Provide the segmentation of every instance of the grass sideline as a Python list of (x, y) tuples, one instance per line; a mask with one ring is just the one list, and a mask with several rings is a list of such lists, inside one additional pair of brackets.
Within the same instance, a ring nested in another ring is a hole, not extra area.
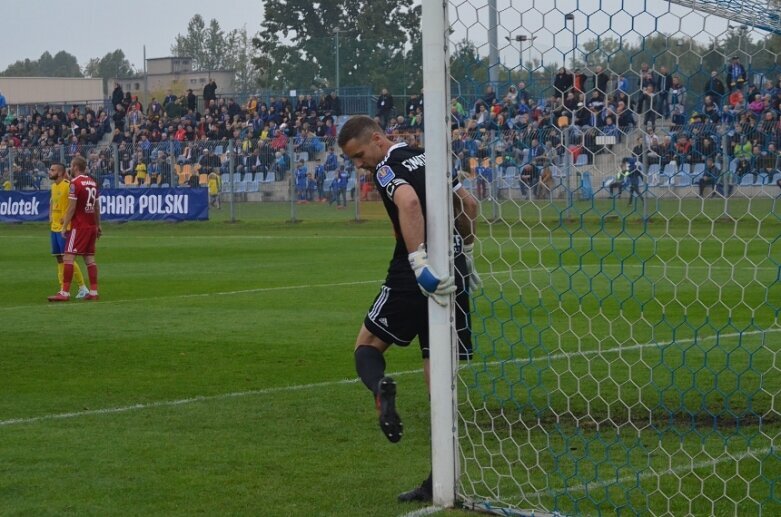
[[(405, 439), (397, 446), (387, 443), (379, 432), (369, 394), (354, 378), (352, 347), (356, 331), (382, 279), (393, 246), (390, 228), (378, 202), (361, 205), (363, 224), (352, 222), (353, 211), (318, 205), (296, 207), (301, 224), (288, 224), (290, 206), (281, 204), (236, 205), (238, 224), (228, 224), (226, 207), (207, 223), (109, 225), (99, 245), (102, 302), (47, 305), (44, 297), (57, 289), (54, 262), (49, 255), (46, 225), (0, 226), (2, 268), (10, 273), (0, 305), (3, 338), (0, 344), (0, 422), (22, 419), (0, 427), (0, 514), (127, 514), (400, 515), (425, 505), (398, 505), (394, 496), (418, 483), (428, 470), (428, 407), (417, 350), (391, 349), (389, 369), (400, 373), (400, 406), (406, 425)], [(662, 205), (653, 223), (647, 227), (624, 206), (582, 204), (574, 222), (557, 224), (556, 207), (531, 204), (501, 206), (510, 224), (481, 225), (484, 246), (482, 268), (504, 283), (511, 272), (550, 266), (560, 247), (579, 251), (559, 254), (572, 266), (577, 254), (599, 261), (603, 242), (620, 242), (619, 255), (636, 241), (636, 254), (673, 260), (651, 244), (658, 235), (675, 236), (685, 243), (687, 236), (751, 237), (770, 242), (781, 233), (778, 217), (750, 216), (753, 210), (771, 210), (770, 203), (749, 205), (736, 222), (716, 222), (720, 210), (711, 203), (707, 217), (667, 218), (677, 207)], [(522, 250), (511, 262), (498, 245), (513, 238)], [(763, 269), (756, 284), (773, 281), (772, 262), (754, 257)], [(694, 240), (681, 253), (695, 257), (701, 249)], [(48, 418), (62, 413), (79, 413), (70, 418)], [(113, 413), (100, 409), (140, 407)], [(765, 314), (762, 324), (773, 325), (772, 315)], [(496, 298), (477, 302), (496, 306)], [(534, 215), (546, 224), (528, 223)], [(526, 293), (522, 280), (510, 277)], [(686, 205), (686, 214), (701, 213)]]

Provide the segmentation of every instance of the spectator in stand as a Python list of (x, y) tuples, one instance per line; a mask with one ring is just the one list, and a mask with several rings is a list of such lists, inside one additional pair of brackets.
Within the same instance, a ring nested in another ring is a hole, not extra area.
[(741, 64), (738, 56), (733, 56), (727, 71), (726, 80), (727, 85), (729, 86), (731, 91), (735, 89), (740, 88), (747, 79), (746, 71), (742, 64)]
[(419, 99), (417, 94), (411, 94), (407, 101), (405, 109), (405, 113), (408, 115), (414, 114), (416, 110), (419, 105), (418, 101)]
[(493, 180), (493, 171), (490, 167), (490, 164), (486, 161), (484, 161), (479, 163), (475, 169), (477, 193), (478, 200), (484, 200), (491, 184)]
[(576, 92), (581, 94), (585, 93), (586, 89), (586, 85), (587, 77), (579, 68), (576, 68), (573, 73), (573, 87)]
[(682, 166), (685, 164), (692, 164), (693, 162), (692, 145), (690, 140), (684, 133), (678, 136), (675, 146), (675, 159), (679, 170), (682, 170)]
[(174, 104), (176, 103), (178, 99), (171, 89), (168, 89), (167, 92), (166, 96), (164, 97), (163, 106), (164, 108), (173, 103)]
[(718, 72), (712, 69), (711, 74), (705, 89), (705, 95), (710, 97), (717, 107), (721, 105), (723, 97), (725, 93), (725, 86), (718, 77)]
[(719, 107), (711, 95), (706, 95), (704, 99), (702, 111), (704, 116), (713, 124), (718, 124), (721, 119), (721, 115)]
[(751, 174), (751, 162), (753, 151), (753, 147), (746, 137), (745, 135), (740, 135), (738, 143), (735, 143), (733, 149), (733, 154), (735, 161), (735, 174), (741, 181), (744, 175)]
[(673, 88), (673, 76), (668, 72), (667, 67), (662, 65), (659, 70), (658, 74), (656, 75), (654, 87), (657, 94), (656, 97), (656, 110), (659, 115), (665, 119), (669, 119), (671, 109), (674, 105), (679, 103), (673, 101), (670, 97), (671, 91)]
[(494, 103), (496, 99), (496, 93), (492, 85), (487, 85), (485, 88), (483, 97), (476, 101), (472, 111), (477, 112), (481, 104), (488, 110)]
[(119, 82), (115, 82), (114, 88), (112, 92), (112, 96), (111, 98), (112, 102), (112, 106), (116, 107), (117, 105), (122, 104), (125, 94)]
[(681, 113), (685, 113), (686, 95), (686, 87), (682, 82), (680, 77), (676, 75), (677, 76), (673, 76), (670, 84), (669, 95), (666, 106), (679, 108)]
[(216, 102), (217, 98), (216, 95), (217, 85), (215, 80), (211, 79), (203, 88), (203, 92), (204, 106), (210, 106), (213, 101)]
[(756, 93), (758, 94), (754, 94), (753, 98), (748, 105), (748, 109), (756, 115), (758, 116), (764, 112), (766, 108), (765, 103), (762, 99), (760, 94)]
[(720, 176), (720, 172), (715, 163), (714, 158), (708, 157), (705, 162), (705, 167), (701, 176), (698, 181), (699, 196), (703, 198), (705, 189), (708, 185), (713, 189), (712, 195), (715, 194), (715, 188)]
[(135, 183), (134, 173), (135, 165), (129, 153), (125, 152), (120, 155), (120, 164), (119, 162), (120, 173), (124, 179), (126, 185), (132, 182)]
[(564, 98), (573, 86), (573, 76), (567, 71), (565, 67), (561, 67), (555, 76), (553, 85), (555, 90), (555, 95), (560, 98)]
[[(773, 177), (778, 170), (778, 161), (779, 157), (775, 143), (770, 143), (765, 151), (761, 151), (761, 154), (757, 161), (756, 170), (759, 175), (765, 175), (765, 179), (760, 183), (765, 184), (770, 184)], [(756, 175), (755, 177), (755, 182), (759, 182)]]
[(202, 154), (198, 162), (200, 166), (199, 172), (203, 174), (208, 174), (219, 171), (221, 165), (219, 156), (214, 153), (212, 153), (208, 147), (203, 149)]
[(115, 112), (113, 116), (114, 124), (115, 128), (121, 132), (124, 132), (125, 122), (125, 109), (123, 103), (117, 103), (115, 106)]
[(595, 75), (594, 73), (595, 82), (594, 86), (601, 95), (603, 99), (607, 98), (608, 94), (609, 85), (610, 77), (609, 73), (604, 70), (602, 66), (598, 65), (595, 68)]
[(197, 109), (197, 97), (194, 93), (192, 89), (188, 89), (186, 97), (186, 105), (188, 110), (192, 110), (194, 113)]
[(657, 113), (654, 108), (655, 105), (654, 100), (656, 93), (652, 84), (648, 84), (644, 89), (637, 106), (638, 113), (643, 115), (643, 124), (647, 129), (650, 125), (654, 129), (657, 117)]
[(390, 119), (393, 116), (394, 102), (392, 95), (388, 92), (387, 88), (383, 88), (380, 95), (377, 99), (376, 104), (377, 115), (379, 116), (381, 123), (381, 127), (386, 128)]

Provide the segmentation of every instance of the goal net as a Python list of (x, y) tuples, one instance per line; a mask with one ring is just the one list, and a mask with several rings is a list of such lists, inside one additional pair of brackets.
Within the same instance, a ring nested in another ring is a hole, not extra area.
[(446, 14), (452, 167), (482, 204), (475, 260), (484, 285), (472, 291), (474, 358), (456, 372), (457, 497), (465, 507), (512, 515), (605, 515), (646, 513), (654, 515), (781, 515), (781, 356), (781, 281), (780, 150), (781, 48), (779, 4), (773, 1), (450, 0)]

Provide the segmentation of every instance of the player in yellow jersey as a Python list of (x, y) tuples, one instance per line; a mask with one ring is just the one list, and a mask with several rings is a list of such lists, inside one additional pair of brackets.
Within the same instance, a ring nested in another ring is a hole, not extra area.
[[(58, 272), (58, 277), (61, 290), (64, 273), (63, 255), (65, 248), (65, 240), (62, 234), (62, 219), (68, 207), (68, 200), (70, 184), (65, 167), (60, 163), (53, 163), (49, 169), (49, 177), (51, 181), (51, 195), (49, 216), (51, 233), (51, 244), (52, 254), (56, 257)], [(74, 278), (80, 287), (76, 298), (81, 299), (89, 293), (89, 289), (86, 287), (83, 275), (77, 264), (74, 263)]]
[(221, 181), (219, 175), (215, 172), (211, 172), (208, 176), (208, 189), (210, 201), (210, 205), (218, 209), (222, 208), (221, 207), (220, 199), (220, 195)]

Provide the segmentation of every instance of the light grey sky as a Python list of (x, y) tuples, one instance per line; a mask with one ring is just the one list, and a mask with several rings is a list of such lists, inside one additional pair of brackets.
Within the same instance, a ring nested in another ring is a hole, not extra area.
[(208, 21), (215, 17), (223, 29), (231, 30), (246, 25), (249, 33), (254, 34), (259, 28), (263, 13), (263, 0), (132, 0), (128, 1), (106, 0), (25, 0), (5, 3), (5, 22), (0, 33), (0, 71), (17, 60), (38, 59), (45, 50), (54, 54), (62, 49), (74, 55), (82, 67), (91, 57), (102, 57), (108, 52), (121, 48), (135, 68), (143, 69), (142, 48), (146, 43), (147, 57), (161, 57), (170, 55), (170, 48), (176, 35), (186, 31), (187, 23), (194, 14), (199, 13)]
[[(19, 59), (37, 59), (45, 50), (54, 53), (64, 50), (76, 56), (82, 67), (91, 57), (100, 57), (120, 47), (134, 66), (143, 69), (142, 49), (145, 44), (148, 58), (168, 56), (175, 36), (186, 31), (187, 24), (193, 14), (200, 13), (207, 21), (216, 17), (223, 29), (230, 30), (246, 25), (250, 35), (258, 31), (263, 15), (263, 0), (135, 0), (124, 2), (113, 0), (25, 0), (14, 3), (14, 13), (9, 12), (0, 37), (0, 71)], [(609, 30), (608, 34), (636, 41), (638, 35), (657, 30), (706, 41), (725, 32), (728, 20), (711, 15), (703, 16), (663, 0), (497, 0), (500, 16), (499, 43), (501, 59), (512, 62), (517, 59), (517, 42), (506, 42), (505, 36), (523, 32), (537, 37), (532, 49), (527, 46), (526, 60), (532, 57), (558, 63), (571, 49), (571, 36), (564, 26), (563, 14), (578, 7), (582, 10), (576, 16), (577, 32), (585, 31), (587, 22), (590, 30), (577, 38), (582, 42)], [(475, 0), (471, 2), (451, 2), (458, 7), (458, 15), (451, 10), (450, 20), (455, 32), (450, 41), (457, 41), (466, 35), (479, 45), (481, 54), (487, 55), (487, 0)]]

